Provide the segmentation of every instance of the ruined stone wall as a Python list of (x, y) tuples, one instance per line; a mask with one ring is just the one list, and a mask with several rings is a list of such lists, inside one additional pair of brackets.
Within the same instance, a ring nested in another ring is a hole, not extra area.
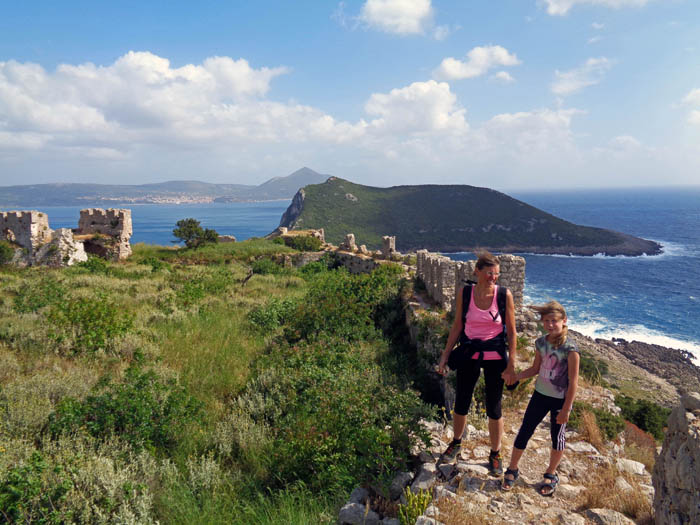
[[(476, 280), (473, 274), (476, 261), (456, 262), (445, 256), (429, 252), (425, 250), (419, 250), (416, 255), (417, 261), (417, 275), (425, 284), (428, 294), (442, 307), (450, 310), (454, 308), (456, 295), (466, 280)], [(500, 272), (499, 285), (508, 287), (512, 292), (517, 312), (522, 309), (525, 277), (525, 258), (508, 254), (497, 256), (500, 263)]]
[(681, 404), (674, 409), (668, 420), (668, 427), (661, 452), (656, 461), (653, 473), (655, 524), (660, 525), (700, 524), (700, 394), (692, 393), (681, 398)]
[(84, 235), (97, 234), (107, 236), (107, 240), (96, 239), (84, 240), (86, 250), (90, 253), (94, 253), (100, 256), (117, 260), (123, 259), (130, 256), (132, 252), (129, 241), (133, 231), (131, 215), (131, 209), (110, 209), (92, 208), (81, 210), (77, 234)]
[(0, 238), (14, 243), (18, 245), (32, 253), (44, 244), (51, 241), (52, 231), (49, 227), (48, 216), (44, 213), (34, 210), (32, 211), (13, 211), (0, 213)]

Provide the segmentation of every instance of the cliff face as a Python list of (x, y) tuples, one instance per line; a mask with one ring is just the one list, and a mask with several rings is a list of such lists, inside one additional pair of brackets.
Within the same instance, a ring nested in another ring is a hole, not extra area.
[(305, 192), (303, 188), (298, 190), (298, 191), (293, 198), (292, 202), (281, 218), (279, 226), (281, 227), (294, 228), (299, 225), (297, 221), (302, 211), (305, 198)]
[(674, 409), (668, 421), (668, 428), (661, 453), (657, 459), (653, 473), (655, 521), (657, 525), (668, 525), (700, 523), (700, 394), (693, 393), (682, 397), (681, 404)]

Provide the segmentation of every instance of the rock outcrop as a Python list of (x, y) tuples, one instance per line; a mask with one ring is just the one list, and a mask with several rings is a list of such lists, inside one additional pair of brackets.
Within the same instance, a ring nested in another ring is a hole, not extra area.
[(668, 426), (661, 453), (656, 461), (653, 474), (655, 519), (656, 525), (679, 525), (700, 523), (700, 394), (692, 393), (681, 397), (681, 404), (675, 408), (669, 417)]

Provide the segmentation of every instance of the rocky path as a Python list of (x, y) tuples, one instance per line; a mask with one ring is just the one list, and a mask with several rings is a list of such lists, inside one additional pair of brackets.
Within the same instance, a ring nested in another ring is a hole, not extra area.
[[(625, 457), (625, 447), (621, 435), (616, 441), (595, 447), (573, 431), (567, 432), (567, 449), (559, 470), (560, 484), (553, 497), (543, 497), (536, 491), (548, 462), (551, 443), (547, 419), (537, 429), (520, 463), (520, 478), (510, 492), (501, 491), (501, 479), (490, 477), (487, 468), (487, 459), (490, 450), (487, 431), (468, 426), (461, 453), (453, 464), (436, 465), (439, 456), (452, 438), (452, 429), (437, 422), (423, 422), (431, 436), (431, 447), (416, 451), (416, 467), (413, 472), (399, 473), (389, 491), (394, 504), (376, 505), (376, 499), (366, 489), (357, 489), (338, 515), (340, 525), (399, 525), (394, 513), (398, 503), (406, 500), (401, 490), (408, 486), (414, 494), (424, 489), (432, 494), (432, 503), (417, 521), (416, 525), (517, 524), (544, 523), (581, 525), (589, 523), (612, 524), (651, 523), (651, 508), (654, 495), (650, 474), (643, 464)], [(506, 434), (502, 450), (506, 467), (524, 410), (525, 402), (517, 409), (506, 412)], [(600, 393), (588, 390), (583, 397), (600, 397)]]

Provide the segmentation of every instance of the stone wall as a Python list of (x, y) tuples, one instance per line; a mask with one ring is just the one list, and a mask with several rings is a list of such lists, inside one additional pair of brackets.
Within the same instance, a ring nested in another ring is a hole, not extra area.
[[(107, 258), (117, 260), (127, 258), (132, 252), (129, 241), (133, 231), (131, 215), (131, 209), (110, 209), (92, 208), (80, 210), (80, 215), (77, 234), (82, 235), (98, 235), (92, 239), (83, 239), (86, 251)], [(106, 236), (106, 239), (102, 239), (98, 236)]]
[(700, 394), (692, 393), (681, 397), (681, 404), (674, 409), (668, 420), (668, 427), (661, 452), (656, 461), (653, 474), (655, 523), (661, 525), (700, 524)]
[(13, 211), (0, 213), (0, 238), (14, 243), (32, 253), (44, 244), (50, 241), (52, 236), (52, 231), (49, 227), (48, 216), (44, 213), (34, 210), (32, 211)]
[[(466, 280), (475, 280), (474, 273), (476, 261), (456, 262), (445, 256), (429, 252), (425, 250), (419, 250), (416, 255), (417, 261), (417, 275), (425, 285), (429, 296), (442, 307), (450, 310), (454, 308), (456, 294)], [(497, 256), (500, 263), (500, 272), (499, 284), (508, 287), (512, 292), (516, 308), (516, 312), (521, 310), (523, 302), (523, 294), (525, 278), (525, 258), (508, 254)]]

